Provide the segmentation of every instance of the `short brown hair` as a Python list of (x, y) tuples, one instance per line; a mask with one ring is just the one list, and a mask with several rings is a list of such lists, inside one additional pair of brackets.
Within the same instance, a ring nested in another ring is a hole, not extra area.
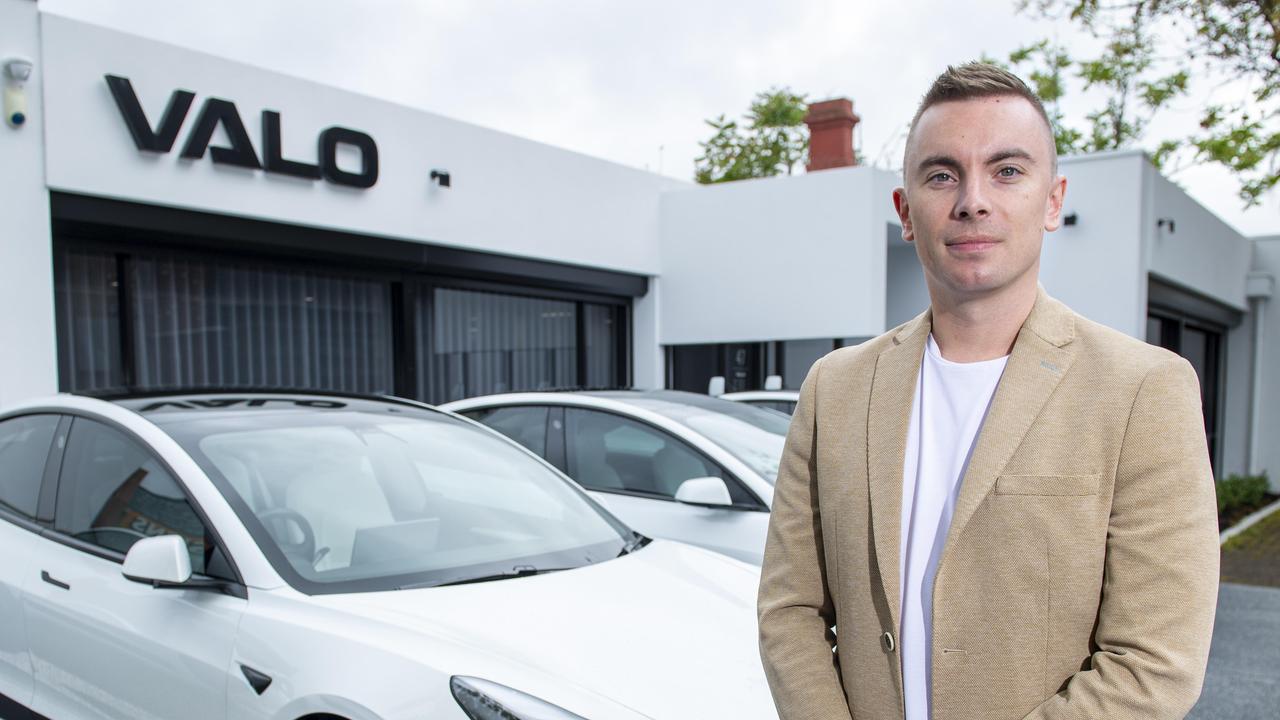
[(1028, 101), (1044, 121), (1049, 134), (1055, 175), (1057, 164), (1057, 156), (1053, 125), (1042, 102), (1023, 80), (1009, 71), (989, 63), (974, 61), (957, 66), (950, 66), (936, 78), (922, 99), (912, 119), (908, 135), (908, 145), (921, 116), (928, 108), (941, 103), (1004, 96), (1017, 96)]

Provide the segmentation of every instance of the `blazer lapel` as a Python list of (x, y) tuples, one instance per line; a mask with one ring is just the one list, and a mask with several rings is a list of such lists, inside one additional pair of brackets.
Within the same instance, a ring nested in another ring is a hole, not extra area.
[(1020, 330), (982, 427), (960, 488), (942, 557), (938, 565), (943, 565), (973, 514), (992, 489), (998, 476), (1020, 444), (1052, 393), (1073, 362), (1075, 353), (1070, 344), (1074, 336), (1074, 316), (1068, 308), (1050, 297), (1041, 288), (1031, 314)]
[(878, 355), (872, 381), (867, 428), (868, 478), (875, 559), (894, 628), (898, 628), (900, 611), (900, 563), (902, 483), (907, 432), (926, 341), (931, 328), (931, 313), (927, 311), (906, 325), (894, 338), (894, 345)]

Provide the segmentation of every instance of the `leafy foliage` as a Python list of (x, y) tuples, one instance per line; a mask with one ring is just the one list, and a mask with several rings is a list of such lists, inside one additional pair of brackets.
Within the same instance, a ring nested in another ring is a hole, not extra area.
[[(1104, 50), (1098, 57), (1074, 61), (1063, 47), (1043, 41), (1015, 51), (1010, 57), (1011, 65), (1030, 68), (1030, 80), (1047, 105), (1053, 105), (1059, 152), (1082, 152), (1128, 147), (1141, 139), (1153, 115), (1188, 93), (1192, 68), (1197, 65), (1225, 83), (1245, 88), (1244, 99), (1206, 107), (1197, 131), (1186, 137), (1167, 139), (1152, 154), (1158, 165), (1183, 152), (1193, 160), (1218, 163), (1230, 170), (1240, 182), (1240, 195), (1246, 207), (1258, 204), (1263, 195), (1280, 184), (1280, 0), (1019, 0), (1019, 9), (1054, 18), (1065, 16), (1104, 41)], [(1063, 75), (1071, 69), (1086, 89), (1104, 90), (1106, 102), (1086, 116), (1089, 126), (1082, 131), (1064, 127), (1056, 105), (1065, 93)]]
[(1231, 475), (1216, 484), (1218, 512), (1222, 513), (1237, 507), (1250, 507), (1258, 505), (1265, 498), (1269, 488), (1268, 476), (1264, 473), (1259, 475)]
[(704, 153), (696, 160), (695, 180), (700, 183), (706, 184), (792, 173), (795, 166), (803, 158), (808, 146), (808, 135), (804, 120), (807, 110), (806, 97), (785, 87), (758, 93), (748, 109), (745, 128), (721, 115), (705, 122), (716, 131), (709, 140), (700, 143)]

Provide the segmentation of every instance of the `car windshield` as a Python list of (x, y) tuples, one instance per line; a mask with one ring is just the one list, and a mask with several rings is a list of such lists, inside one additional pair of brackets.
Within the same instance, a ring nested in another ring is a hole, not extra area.
[(721, 399), (689, 394), (689, 402), (657, 402), (643, 406), (682, 424), (703, 435), (740, 460), (771, 484), (775, 484), (785, 440), (791, 418), (779, 412)]
[(456, 583), (483, 578), (575, 567), (618, 556), (633, 534), (569, 482), (518, 447), (492, 433), (450, 416), (424, 411), (395, 415), (353, 410), (218, 411), (161, 424), (194, 457), (233, 506), (272, 564), (293, 587), (308, 593), (367, 591)]

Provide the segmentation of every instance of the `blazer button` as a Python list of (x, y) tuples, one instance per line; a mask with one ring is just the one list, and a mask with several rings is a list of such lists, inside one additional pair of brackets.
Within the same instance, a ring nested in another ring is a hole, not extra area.
[(881, 639), (882, 647), (886, 653), (893, 653), (896, 648), (896, 643), (895, 638), (892, 632), (887, 631), (882, 634)]

